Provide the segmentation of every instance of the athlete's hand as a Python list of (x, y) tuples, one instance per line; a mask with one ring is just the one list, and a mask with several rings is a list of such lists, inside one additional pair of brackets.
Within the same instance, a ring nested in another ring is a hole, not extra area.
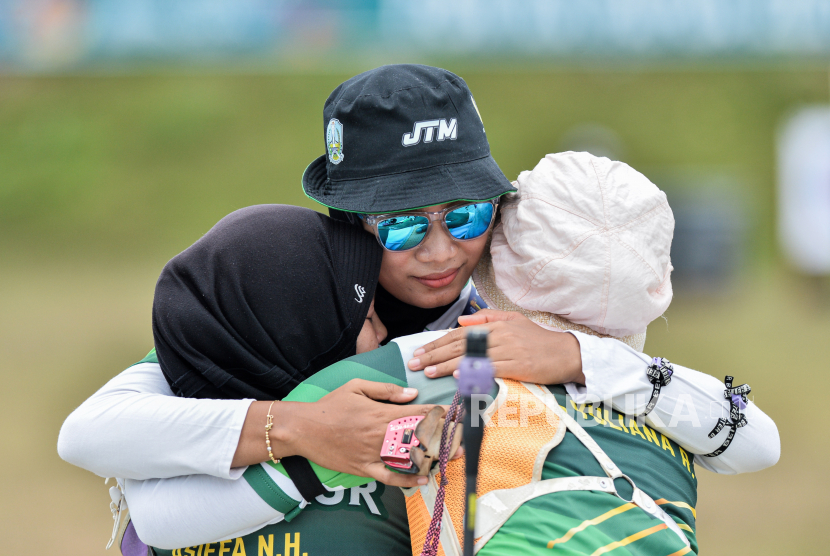
[[(290, 417), (283, 421), (280, 433), (281, 439), (271, 445), (290, 449), (291, 453), (303, 456), (328, 469), (375, 479), (387, 485), (409, 487), (426, 484), (427, 478), (393, 472), (380, 460), (380, 452), (389, 422), (402, 417), (413, 415), (424, 415), (435, 406), (429, 405), (394, 405), (409, 402), (417, 396), (417, 389), (405, 388), (392, 384), (354, 379), (313, 403), (282, 402), (282, 406), (289, 405)], [(273, 424), (276, 431), (279, 421), (275, 415)]]
[(520, 313), (485, 309), (470, 315), (458, 317), (461, 327), (416, 350), (408, 365), (411, 370), (424, 370), (428, 377), (435, 378), (457, 373), (457, 368), (466, 351), (466, 327), (474, 326), (488, 330), (488, 355), (492, 361), (496, 377), (507, 378), (541, 384), (560, 384), (570, 382), (584, 383), (579, 342), (573, 334), (548, 330), (534, 323)]

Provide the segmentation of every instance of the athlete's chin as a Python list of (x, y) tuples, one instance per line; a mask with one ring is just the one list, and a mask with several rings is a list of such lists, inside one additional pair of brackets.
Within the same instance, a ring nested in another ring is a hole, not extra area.
[(440, 288), (433, 288), (418, 282), (417, 292), (416, 298), (417, 302), (412, 304), (422, 308), (433, 308), (447, 305), (457, 300), (467, 280), (466, 279), (457, 284), (454, 282), (448, 285)]
[(429, 300), (424, 300), (424, 302), (420, 303), (419, 306), (426, 309), (444, 306), (449, 304), (456, 300), (458, 296), (447, 295), (445, 296), (433, 296), (433, 299)]

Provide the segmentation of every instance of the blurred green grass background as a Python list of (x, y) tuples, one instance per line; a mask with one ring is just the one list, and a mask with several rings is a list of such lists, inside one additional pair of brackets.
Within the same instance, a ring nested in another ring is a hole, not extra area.
[[(301, 194), (300, 177), (306, 165), (324, 151), (321, 109), (327, 94), (350, 74), (169, 75), (0, 77), (0, 356), (2, 437), (0, 531), (8, 554), (102, 554), (112, 524), (103, 480), (61, 461), (56, 454), (57, 433), (65, 416), (108, 379), (144, 355), (151, 346), (150, 311), (154, 281), (164, 263), (232, 210), (255, 203), (288, 203), (320, 208)], [(466, 70), (447, 66), (466, 78), (479, 106), (495, 158), (510, 179), (560, 147), (563, 135), (575, 125), (596, 122), (619, 134), (627, 162), (648, 175), (702, 169), (736, 176), (750, 219), (747, 260), (736, 283), (718, 295), (678, 295), (667, 315), (650, 326), (646, 350), (720, 377), (728, 373), (753, 386), (754, 399), (778, 422), (784, 454), (772, 470), (732, 478), (699, 473), (698, 536), (703, 554), (813, 554), (826, 552), (830, 532), (819, 523), (830, 487), (825, 473), (828, 450), (820, 410), (829, 402), (830, 316), (811, 295), (810, 283), (785, 269), (774, 242), (775, 133), (783, 117), (797, 106), (829, 101), (827, 68), (691, 68), (668, 71), (534, 69)]]

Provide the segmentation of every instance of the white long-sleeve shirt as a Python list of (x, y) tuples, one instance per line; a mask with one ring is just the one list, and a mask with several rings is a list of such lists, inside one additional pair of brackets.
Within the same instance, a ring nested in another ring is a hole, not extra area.
[[(237, 479), (243, 470), (230, 467), (251, 400), (211, 400), (179, 398), (173, 395), (157, 364), (146, 363), (131, 367), (114, 378), (81, 405), (66, 420), (59, 435), (58, 450), (63, 459), (99, 475), (136, 479), (162, 478), (195, 474), (204, 474), (226, 479)], [(674, 364), (675, 371), (670, 384), (663, 388), (655, 408), (645, 419), (649, 426), (667, 435), (696, 456), (696, 465), (718, 473), (731, 474), (760, 470), (775, 464), (780, 456), (780, 441), (775, 423), (751, 401), (744, 411), (749, 425), (738, 430), (731, 446), (722, 455), (712, 458), (699, 456), (719, 448), (726, 436), (726, 429), (711, 440), (708, 435), (721, 416), (728, 416), (729, 404), (723, 395), (724, 384), (714, 377)], [(651, 396), (652, 387), (644, 371), (652, 359), (616, 340), (599, 338), (577, 332), (570, 332), (579, 339), (586, 385), (565, 385), (577, 405), (606, 400), (618, 411), (631, 415), (640, 415)], [(400, 341), (402, 348), (412, 342)]]
[(104, 477), (139, 479), (161, 478), (197, 474), (204, 474), (226, 479), (237, 479), (245, 469), (232, 469), (231, 464), (251, 400), (212, 400), (175, 397), (157, 363), (143, 363), (129, 368), (112, 379), (76, 409), (64, 422), (58, 440), (58, 453), (64, 460)]
[[(249, 406), (255, 400), (213, 400), (178, 398), (171, 390), (158, 365), (145, 363), (133, 366), (111, 380), (76, 409), (64, 422), (58, 439), (58, 453), (64, 460), (104, 477), (117, 477), (133, 479), (163, 478), (186, 475), (204, 474), (227, 479), (239, 478), (245, 468), (231, 469), (231, 464)], [(472, 282), (468, 281), (454, 304), (438, 319), (428, 325), (427, 330), (441, 330), (452, 327), (467, 304), (473, 290)]]
[[(229, 468), (250, 400), (196, 400), (173, 397), (158, 365), (147, 363), (128, 368), (81, 405), (66, 421), (59, 437), (59, 453), (64, 459), (100, 475), (120, 476), (139, 536), (149, 544), (168, 548), (222, 540), (246, 534), (283, 518), (263, 501), (245, 481), (235, 481), (244, 470)], [(649, 426), (669, 436), (693, 454), (709, 453), (722, 444), (726, 431), (710, 440), (708, 434), (724, 411), (728, 413), (728, 401), (723, 397), (724, 384), (713, 377), (676, 365), (671, 384), (663, 389), (656, 407), (646, 419)], [(641, 413), (653, 390), (644, 373), (652, 359), (617, 341), (572, 332), (580, 342), (586, 386), (565, 385), (577, 410), (587, 402), (605, 400), (619, 411), (633, 415)], [(739, 430), (730, 448), (716, 459), (695, 455), (697, 465), (723, 474), (760, 470), (777, 462), (781, 447), (775, 423), (751, 402), (744, 412), (749, 424)], [(431, 332), (396, 340), (405, 362), (416, 348), (441, 336), (442, 332)], [(414, 374), (420, 382), (426, 380), (421, 372)]]
[[(751, 401), (743, 411), (749, 425), (737, 430), (735, 437), (726, 451), (717, 457), (707, 457), (701, 454), (712, 453), (723, 444), (729, 430), (728, 426), (713, 438), (707, 437), (721, 418), (729, 419), (730, 403), (724, 396), (725, 385), (723, 381), (706, 374), (672, 363), (674, 370), (670, 384), (662, 388), (655, 408), (644, 419), (649, 426), (671, 438), (695, 456), (695, 465), (722, 474), (734, 474), (762, 470), (775, 464), (780, 456), (780, 438), (774, 421)], [(570, 331), (579, 340), (586, 385), (568, 384), (566, 388), (577, 407), (587, 403), (607, 402), (619, 412), (634, 416), (642, 414), (652, 394), (653, 386), (648, 379), (645, 371), (652, 358), (616, 340)]]

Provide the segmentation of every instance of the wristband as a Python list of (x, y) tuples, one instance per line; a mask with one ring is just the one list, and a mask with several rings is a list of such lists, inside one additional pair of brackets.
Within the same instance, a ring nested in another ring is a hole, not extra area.
[(280, 460), (274, 458), (270, 441), (269, 433), (273, 426), (273, 417), (271, 414), (271, 410), (275, 402), (276, 401), (272, 401), (267, 412), (266, 419), (265, 432), (266, 446), (270, 460), (276, 465), (280, 463)]
[(709, 434), (709, 438), (713, 438), (728, 426), (730, 430), (724, 442), (717, 450), (705, 455), (705, 457), (715, 457), (720, 455), (729, 447), (735, 436), (737, 429), (745, 426), (749, 423), (741, 411), (747, 407), (748, 401), (746, 396), (751, 390), (750, 386), (746, 384), (735, 387), (732, 386), (734, 377), (730, 376), (726, 376), (724, 381), (726, 388), (724, 392), (724, 397), (730, 401), (730, 422), (723, 418), (719, 418), (717, 424)]
[(279, 459), (274, 458), (270, 441), (269, 433), (273, 426), (273, 415), (271, 415), (271, 409), (276, 401), (272, 401), (267, 412), (265, 430), (266, 446), (270, 460), (275, 465), (282, 463), (283, 467), (291, 480), (292, 480), (303, 498), (307, 501), (311, 501), (318, 496), (328, 492), (317, 476), (307, 459), (300, 456), (291, 456)]
[(673, 367), (669, 360), (659, 357), (654, 357), (651, 364), (647, 368), (646, 372), (649, 382), (653, 384), (653, 389), (651, 397), (642, 415), (646, 415), (652, 411), (656, 405), (662, 387), (667, 386), (671, 381), (671, 377), (674, 371)]

